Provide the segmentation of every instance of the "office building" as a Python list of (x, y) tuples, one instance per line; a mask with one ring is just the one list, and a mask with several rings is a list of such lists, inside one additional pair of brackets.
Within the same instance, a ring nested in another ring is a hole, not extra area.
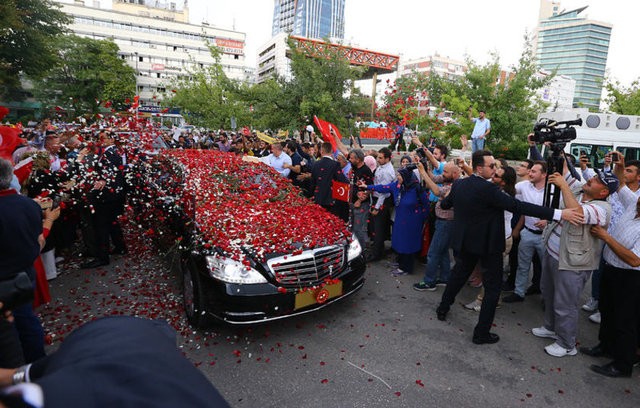
[(560, 2), (546, 0), (541, 0), (540, 20), (536, 35), (537, 39), (537, 52), (536, 56), (540, 69), (551, 72), (557, 70), (558, 75), (566, 75), (576, 80), (575, 96), (573, 103), (574, 107), (583, 107), (595, 110), (599, 110), (612, 27), (611, 24), (588, 19), (582, 16), (587, 6), (569, 11), (559, 11)]
[(134, 68), (137, 74), (137, 93), (140, 97), (141, 105), (150, 106), (158, 106), (163, 96), (170, 88), (176, 79), (189, 77), (193, 70), (207, 67), (215, 62), (206, 43), (220, 47), (221, 53), (220, 63), (225, 73), (229, 78), (242, 81), (253, 80), (253, 71), (245, 68), (245, 33), (212, 27), (206, 24), (196, 25), (189, 23), (187, 2), (181, 3), (147, 0), (113, 0), (111, 9), (86, 6), (84, 1), (76, 1), (72, 4), (61, 3), (62, 10), (72, 17), (71, 30), (76, 35), (97, 39), (112, 39), (119, 47), (119, 56), (129, 65)]
[(272, 37), (280, 33), (285, 33), (308, 38), (321, 39), (329, 38), (333, 42), (344, 39), (344, 16), (345, 0), (275, 0), (272, 33)]

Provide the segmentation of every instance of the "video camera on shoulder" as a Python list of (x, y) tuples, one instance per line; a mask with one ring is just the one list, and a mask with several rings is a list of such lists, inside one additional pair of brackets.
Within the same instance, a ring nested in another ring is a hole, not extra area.
[(26, 272), (22, 271), (13, 277), (5, 280), (0, 280), (0, 301), (3, 305), (0, 311), (11, 310), (17, 307), (32, 301), (34, 296), (34, 290), (31, 280)]
[(530, 140), (536, 143), (541, 144), (547, 142), (555, 144), (561, 144), (569, 142), (577, 138), (576, 129), (572, 126), (582, 126), (583, 120), (580, 118), (572, 121), (556, 121), (549, 119), (542, 119), (534, 125), (534, 133)]

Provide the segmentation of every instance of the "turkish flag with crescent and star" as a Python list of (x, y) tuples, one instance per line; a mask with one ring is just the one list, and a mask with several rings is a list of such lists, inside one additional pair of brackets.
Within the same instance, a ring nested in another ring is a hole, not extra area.
[(349, 201), (350, 191), (350, 187), (351, 187), (349, 183), (340, 182), (333, 180), (332, 183), (332, 198), (336, 200), (347, 202)]

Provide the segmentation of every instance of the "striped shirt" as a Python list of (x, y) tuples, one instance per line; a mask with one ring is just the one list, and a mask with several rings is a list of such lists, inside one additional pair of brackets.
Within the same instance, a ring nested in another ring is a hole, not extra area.
[[(618, 197), (626, 210), (618, 220), (615, 226), (609, 230), (612, 237), (624, 247), (630, 250), (639, 257), (640, 255), (640, 217), (638, 217), (637, 202), (639, 198), (637, 192), (635, 193), (626, 186), (618, 191)], [(607, 246), (605, 246), (603, 256), (606, 262), (615, 267), (626, 269), (640, 270), (640, 266), (636, 267), (632, 267), (623, 261)]]

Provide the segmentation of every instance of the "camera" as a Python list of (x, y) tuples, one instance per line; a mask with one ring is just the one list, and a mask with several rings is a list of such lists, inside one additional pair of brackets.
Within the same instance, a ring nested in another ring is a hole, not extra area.
[(31, 280), (25, 271), (19, 273), (12, 278), (0, 281), (0, 300), (3, 304), (1, 311), (7, 310), (11, 310), (18, 306), (31, 302), (33, 300), (34, 292), (33, 286)]
[(538, 144), (548, 142), (555, 144), (561, 144), (569, 142), (576, 139), (577, 135), (574, 126), (581, 126), (583, 122), (581, 118), (571, 121), (556, 121), (548, 119), (542, 119), (534, 125), (534, 134), (530, 140)]

